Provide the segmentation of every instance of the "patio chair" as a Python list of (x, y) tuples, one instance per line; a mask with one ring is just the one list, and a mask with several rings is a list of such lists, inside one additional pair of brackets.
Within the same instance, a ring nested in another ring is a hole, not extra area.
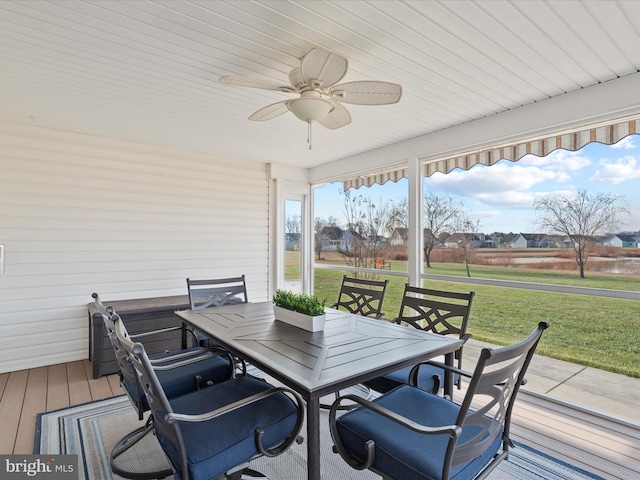
[(388, 261), (387, 263), (384, 258), (380, 257), (376, 257), (375, 259), (374, 268), (379, 269), (385, 269), (389, 270), (391, 269), (391, 265)]
[(344, 275), (337, 301), (329, 307), (338, 309), (342, 308), (352, 313), (364, 316), (372, 316), (378, 319), (383, 317), (382, 307), (385, 293), (389, 280), (378, 281), (345, 276)]
[[(460, 293), (427, 289), (410, 286), (406, 283), (398, 317), (391, 320), (396, 323), (409, 325), (416, 328), (444, 335), (455, 335), (465, 342), (472, 336), (467, 331), (469, 316), (475, 292)], [(429, 392), (437, 393), (441, 386), (444, 373), (442, 369), (432, 365), (419, 365), (406, 367), (366, 382), (366, 386), (381, 393), (385, 393), (402, 384), (411, 384)], [(458, 369), (462, 368), (463, 346), (454, 353)], [(460, 377), (456, 375), (454, 380), (458, 388), (461, 386)]]
[(227, 304), (244, 303), (248, 302), (245, 278), (245, 276), (215, 279), (198, 280), (186, 279), (188, 289), (190, 305), (191, 310), (199, 310), (210, 307), (217, 307)]
[[(245, 275), (237, 277), (233, 277), (214, 279), (193, 280), (189, 278), (186, 279), (191, 310), (201, 310), (206, 308), (223, 306), (229, 304), (248, 303), (248, 298), (245, 279)], [(196, 332), (200, 346), (209, 346), (216, 347), (220, 345), (213, 342), (204, 334)], [(247, 372), (247, 367), (244, 360), (236, 357), (234, 361), (235, 366), (240, 370), (244, 376)]]
[(247, 376), (236, 377), (211, 388), (195, 391), (173, 398), (169, 398), (142, 344), (131, 341), (121, 322), (115, 318), (116, 341), (121, 349), (127, 352), (149, 402), (157, 439), (175, 471), (175, 477), (184, 480), (214, 479), (223, 476), (228, 479), (239, 480), (251, 460), (260, 456), (276, 456), (284, 452), (296, 441), (301, 441), (298, 435), (302, 425), (304, 409), (301, 397), (289, 389), (274, 387), (266, 382)]
[[(506, 457), (513, 446), (510, 437), (510, 420), (516, 397), (543, 331), (549, 326), (541, 321), (532, 334), (521, 342), (507, 347), (482, 350), (473, 374), (440, 364), (440, 368), (449, 368), (470, 379), (463, 403), (459, 405), (447, 399), (409, 385), (403, 385), (371, 401), (352, 395), (341, 396), (332, 406), (329, 417), (330, 429), (335, 451), (353, 468), (371, 470), (387, 479), (441, 480), (484, 478)], [(347, 399), (360, 405), (337, 419), (336, 414), (341, 403)]]
[[(213, 352), (200, 346), (181, 350), (162, 353), (150, 357), (150, 362), (157, 371), (157, 375), (170, 398), (226, 381), (235, 375), (235, 371), (231, 366), (231, 357), (224, 351)], [(111, 306), (105, 306), (96, 292), (92, 294), (98, 312), (102, 315), (106, 330), (118, 362), (120, 383), (138, 415), (138, 420), (143, 420), (145, 412), (149, 410), (149, 406), (140, 383), (127, 353), (119, 347), (115, 337), (115, 317), (122, 323)], [(172, 475), (172, 471), (164, 470), (149, 472), (132, 472), (121, 467), (116, 460), (123, 454), (153, 430), (153, 417), (150, 416), (145, 424), (126, 435), (115, 444), (110, 457), (112, 471), (123, 477), (142, 480)], [(145, 338), (155, 334), (162, 334), (171, 329), (161, 329), (130, 336), (133, 338)], [(123, 324), (121, 329), (126, 330)]]

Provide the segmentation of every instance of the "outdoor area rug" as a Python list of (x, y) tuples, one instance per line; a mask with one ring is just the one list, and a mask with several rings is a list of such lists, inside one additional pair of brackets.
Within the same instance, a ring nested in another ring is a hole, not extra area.
[[(79, 454), (79, 480), (106, 480), (123, 478), (111, 473), (109, 458), (113, 446), (123, 435), (142, 425), (125, 395), (38, 415), (34, 450), (35, 454)], [(494, 480), (583, 480), (602, 479), (521, 444), (517, 444), (516, 448), (511, 450), (508, 461), (502, 463), (489, 477)], [(262, 458), (252, 462), (250, 467), (264, 474), (271, 480), (301, 480), (306, 478), (306, 444), (299, 445), (295, 444), (290, 450), (276, 458)], [(321, 440), (322, 480), (379, 479), (380, 477), (370, 472), (353, 470), (336, 454), (331, 451), (331, 440), (328, 428), (328, 412), (321, 411), (322, 436)], [(119, 464), (129, 469), (154, 470), (169, 465), (154, 435), (148, 435), (144, 440), (118, 459)]]

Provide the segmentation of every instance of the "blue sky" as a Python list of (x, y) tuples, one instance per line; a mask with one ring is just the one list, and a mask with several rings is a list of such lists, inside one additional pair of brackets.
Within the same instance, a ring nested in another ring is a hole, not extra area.
[[(440, 195), (449, 195), (464, 202), (471, 218), (479, 220), (481, 229), (484, 233), (501, 232), (539, 232), (535, 222), (535, 212), (532, 207), (537, 198), (552, 193), (569, 193), (587, 189), (590, 193), (603, 192), (623, 196), (631, 213), (623, 226), (622, 230), (640, 230), (640, 135), (632, 135), (611, 146), (592, 142), (577, 152), (557, 150), (545, 157), (529, 155), (514, 163), (504, 160), (490, 167), (478, 165), (467, 171), (457, 169), (447, 175), (437, 173), (426, 179), (425, 190)], [(343, 198), (339, 193), (342, 183), (329, 183), (315, 190), (315, 217), (326, 219), (330, 216), (337, 218), (340, 224), (344, 224)], [(396, 183), (392, 182), (358, 189), (355, 194), (371, 198), (375, 202), (400, 199), (406, 196), (407, 183), (404, 179)]]

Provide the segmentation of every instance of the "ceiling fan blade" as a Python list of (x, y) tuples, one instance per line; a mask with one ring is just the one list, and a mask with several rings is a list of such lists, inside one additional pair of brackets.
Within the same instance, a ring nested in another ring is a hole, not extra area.
[(338, 102), (334, 102), (335, 108), (326, 116), (321, 120), (317, 123), (329, 129), (335, 129), (343, 127), (351, 123), (351, 117), (347, 109), (343, 105)]
[(316, 48), (309, 51), (301, 60), (301, 73), (304, 80), (307, 85), (313, 85), (319, 81), (322, 86), (327, 87), (333, 85), (342, 79), (346, 73), (348, 66), (348, 62), (346, 58), (331, 52), (321, 49)]
[(249, 120), (256, 121), (264, 121), (269, 120), (285, 113), (289, 111), (287, 107), (288, 100), (278, 102), (267, 106), (253, 113), (249, 118)]
[(219, 82), (226, 85), (231, 85), (279, 91), (288, 92), (296, 91), (291, 86), (282, 84), (274, 81), (263, 79), (258, 79), (242, 76), (230, 75), (226, 76), (220, 77)]
[(332, 86), (328, 91), (332, 99), (345, 103), (351, 104), (370, 105), (380, 105), (396, 103), (400, 100), (402, 93), (402, 88), (399, 84), (377, 81), (356, 81)]

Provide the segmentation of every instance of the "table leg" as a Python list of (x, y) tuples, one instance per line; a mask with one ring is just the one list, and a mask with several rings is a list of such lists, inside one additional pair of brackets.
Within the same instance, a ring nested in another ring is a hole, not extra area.
[(307, 464), (308, 480), (320, 480), (320, 417), (319, 398), (307, 399)]
[[(453, 372), (448, 370), (444, 370), (444, 395), (453, 401), (453, 391), (454, 377)], [(454, 353), (447, 353), (445, 356), (445, 365), (453, 367), (454, 363)]]
[(182, 349), (186, 349), (187, 347), (187, 326), (185, 322), (183, 320), (182, 324), (181, 333), (181, 341)]

